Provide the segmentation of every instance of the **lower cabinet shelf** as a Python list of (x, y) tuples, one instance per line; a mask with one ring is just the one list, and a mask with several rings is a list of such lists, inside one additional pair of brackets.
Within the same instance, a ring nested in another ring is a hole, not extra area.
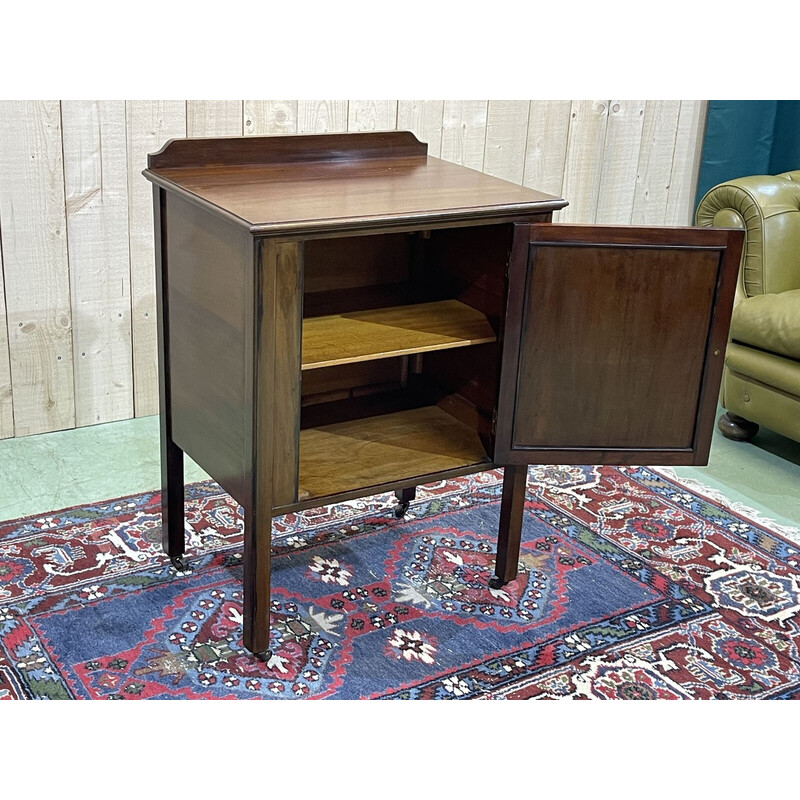
[(306, 429), (300, 432), (298, 497), (300, 501), (375, 486), (442, 471), (453, 470), (490, 461), (476, 431), (437, 406), (428, 406), (420, 408)]

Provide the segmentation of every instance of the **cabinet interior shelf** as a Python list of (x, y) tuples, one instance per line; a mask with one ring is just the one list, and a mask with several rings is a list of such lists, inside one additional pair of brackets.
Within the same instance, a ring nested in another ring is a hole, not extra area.
[(350, 491), (355, 487), (370, 487), (443, 471), (456, 469), (488, 461), (486, 452), (476, 431), (437, 406), (419, 408), (326, 425), (301, 431), (299, 446), (299, 501)]
[(483, 313), (455, 299), (433, 302), (391, 307), (308, 318), (303, 321), (302, 352), (302, 370), (308, 370), (344, 364), (474, 345), (496, 341), (496, 335)]

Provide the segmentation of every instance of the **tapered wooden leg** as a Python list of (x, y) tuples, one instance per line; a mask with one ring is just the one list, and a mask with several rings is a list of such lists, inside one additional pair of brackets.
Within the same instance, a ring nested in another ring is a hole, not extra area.
[(256, 498), (244, 507), (244, 556), (243, 605), (243, 642), (245, 647), (265, 662), (269, 659), (270, 581), (271, 510)]
[(398, 505), (395, 507), (394, 514), (396, 518), (402, 518), (408, 510), (410, 503), (413, 502), (416, 497), (417, 486), (413, 486), (395, 491), (395, 495), (398, 501)]
[(517, 578), (520, 551), (521, 535), (527, 476), (527, 466), (505, 466), (504, 475), (498, 536), (498, 543), (495, 575), (490, 581), (491, 588), (497, 588)]
[[(246, 336), (246, 361), (251, 365), (245, 377), (245, 396), (249, 398), (245, 416), (244, 491), (241, 500), (244, 513), (243, 574), (243, 643), (245, 648), (267, 663), (270, 659), (270, 561), (274, 474), (277, 458), (275, 450), (275, 397), (277, 392), (289, 391), (290, 380), (286, 371), (279, 380), (275, 376), (275, 367), (279, 360), (276, 351), (275, 319), (283, 319), (286, 315), (276, 317), (276, 280), (297, 281), (292, 271), (303, 268), (296, 247), (265, 242), (256, 244), (254, 280), (246, 307), (245, 330), (253, 333), (251, 342)], [(296, 368), (300, 367), (298, 350)], [(297, 405), (299, 410), (299, 383)]]
[(165, 255), (163, 219), (164, 192), (154, 185), (154, 232), (155, 236), (157, 336), (158, 342), (161, 477), (162, 539), (162, 547), (177, 570), (184, 571), (189, 569), (185, 557), (184, 510), (184, 467), (183, 452), (172, 439), (171, 373), (169, 359), (169, 312), (168, 269)]
[(162, 483), (161, 498), (162, 520), (162, 548), (178, 571), (185, 571), (189, 568), (185, 558), (184, 504), (184, 464), (183, 451), (174, 444), (165, 430), (165, 426), (162, 422), (161, 443), (161, 467)]

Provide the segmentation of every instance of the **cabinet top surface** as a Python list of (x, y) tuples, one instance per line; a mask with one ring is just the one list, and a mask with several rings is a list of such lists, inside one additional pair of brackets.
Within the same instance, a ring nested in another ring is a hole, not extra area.
[(426, 155), (427, 147), (408, 132), (369, 133), (174, 140), (149, 158), (145, 176), (155, 183), (249, 227), (253, 233), (292, 233), (471, 218), (500, 217), (549, 212), (567, 205), (564, 200)]

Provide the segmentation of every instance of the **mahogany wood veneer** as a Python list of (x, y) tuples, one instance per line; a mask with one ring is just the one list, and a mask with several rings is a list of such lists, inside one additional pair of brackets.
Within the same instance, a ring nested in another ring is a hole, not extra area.
[(505, 466), (494, 586), (516, 579), (528, 463), (703, 464), (707, 461), (743, 232), (713, 229), (556, 225), (550, 218), (566, 201), (427, 156), (427, 146), (407, 132), (173, 140), (150, 157), (145, 175), (154, 185), (161, 414), (163, 545), (176, 567), (185, 568), (183, 454), (187, 453), (242, 505), (244, 512), (244, 645), (265, 658), (269, 642), (270, 538), (272, 515), (385, 491), (396, 491), (401, 514), (413, 499), (416, 484)]

